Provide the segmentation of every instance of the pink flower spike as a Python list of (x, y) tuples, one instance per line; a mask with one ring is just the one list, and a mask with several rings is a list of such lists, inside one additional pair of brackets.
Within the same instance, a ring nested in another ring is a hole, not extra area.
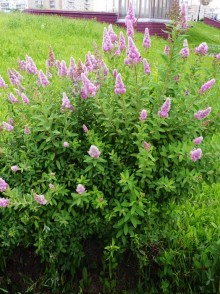
[(151, 41), (150, 37), (149, 30), (148, 28), (145, 28), (145, 32), (143, 42), (143, 46), (145, 49), (149, 49), (151, 46)]
[(7, 88), (8, 86), (5, 82), (3, 78), (0, 76), (0, 88)]
[(201, 43), (198, 47), (195, 48), (195, 53), (198, 55), (203, 55), (203, 56), (207, 54), (208, 50), (208, 46), (206, 42)]
[(116, 34), (115, 34), (111, 23), (108, 28), (108, 33), (112, 43), (113, 43), (117, 42), (118, 38)]
[(201, 94), (206, 92), (207, 91), (213, 86), (216, 81), (215, 79), (212, 79), (206, 83), (202, 85), (199, 91)]
[(149, 75), (151, 72), (151, 70), (149, 64), (145, 58), (143, 59), (144, 73)]
[(11, 92), (8, 96), (8, 100), (11, 104), (15, 104), (18, 103), (18, 100)]
[(144, 148), (147, 150), (149, 150), (151, 146), (151, 144), (150, 144), (145, 141), (144, 144)]
[(26, 70), (28, 74), (34, 74), (34, 75), (38, 73), (38, 71), (36, 66), (34, 62), (30, 56), (26, 55)]
[(137, 64), (142, 62), (142, 59), (140, 53), (135, 44), (132, 38), (130, 37), (128, 37), (128, 43), (127, 56), (124, 61), (125, 66), (126, 65), (130, 65)]
[(115, 94), (124, 94), (126, 91), (126, 89), (121, 77), (121, 74), (119, 73), (116, 78), (115, 89)]
[(99, 147), (97, 147), (93, 145), (92, 145), (89, 150), (88, 153), (92, 158), (94, 158), (98, 159), (101, 153), (98, 148)]
[(10, 132), (14, 130), (14, 126), (13, 126), (10, 124), (3, 122), (3, 128), (8, 131)]
[(129, 20), (127, 22), (127, 36), (133, 39), (134, 37), (134, 30), (132, 22)]
[(193, 143), (197, 145), (201, 143), (203, 141), (203, 137), (201, 136), (196, 138), (193, 140)]
[(63, 93), (62, 104), (61, 109), (63, 110), (67, 109), (74, 110), (74, 106), (72, 105), (71, 105), (70, 101), (67, 96), (65, 92)]
[(52, 191), (54, 188), (55, 188), (53, 184), (51, 183), (50, 182), (49, 187)]
[(44, 196), (45, 195), (39, 195), (35, 193), (34, 196), (35, 201), (39, 204), (41, 205), (45, 205), (47, 202), (47, 201)]
[(89, 131), (86, 125), (84, 123), (83, 125), (83, 131), (86, 133)]
[(165, 55), (169, 55), (170, 53), (170, 47), (167, 45), (165, 45), (164, 52)]
[(63, 145), (65, 148), (69, 147), (69, 143), (65, 141), (63, 144)]
[(133, 24), (136, 23), (137, 19), (136, 20), (134, 11), (131, 0), (129, 3), (127, 14), (125, 18), (125, 23), (126, 27), (128, 25), (128, 21), (129, 21)]
[(24, 104), (29, 104), (30, 102), (27, 96), (23, 93), (21, 95), (22, 100)]
[(118, 73), (116, 68), (115, 70), (114, 68), (113, 73), (113, 77), (116, 78)]
[(82, 194), (86, 191), (85, 187), (81, 184), (78, 184), (77, 187), (76, 192), (81, 195)]
[(46, 87), (49, 83), (47, 76), (44, 74), (42, 70), (39, 70), (38, 75), (38, 83), (42, 85), (44, 87)]
[(194, 114), (194, 118), (200, 120), (201, 120), (207, 117), (210, 113), (212, 109), (211, 108), (211, 107), (206, 108), (208, 109), (198, 111), (198, 112)]
[(24, 130), (24, 134), (27, 135), (29, 135), (31, 133), (29, 127), (27, 126), (25, 126)]
[(190, 152), (190, 154), (191, 160), (195, 162), (196, 161), (202, 157), (202, 151), (199, 147), (198, 149), (195, 149)]
[(19, 168), (16, 164), (15, 166), (11, 166), (11, 170), (14, 172), (16, 172), (20, 169)]
[(189, 48), (187, 47), (185, 47), (181, 49), (180, 54), (182, 58), (188, 58), (189, 56)]
[(112, 51), (112, 50), (114, 46), (112, 43), (111, 39), (108, 32), (106, 28), (104, 28), (103, 36), (102, 49), (105, 52)]
[(58, 69), (58, 75), (61, 76), (67, 76), (68, 71), (67, 68), (66, 63), (63, 59), (60, 64), (60, 67)]
[(162, 106), (160, 110), (158, 111), (158, 115), (162, 118), (168, 118), (171, 105), (171, 102), (170, 98), (167, 98), (165, 102)]
[(144, 109), (143, 109), (140, 114), (140, 117), (139, 117), (141, 121), (145, 121), (147, 118), (147, 111)]
[(181, 29), (186, 29), (188, 28), (187, 17), (187, 8), (185, 3), (184, 2), (181, 6), (180, 17), (181, 22), (180, 25)]
[(120, 32), (119, 45), (121, 51), (126, 49), (126, 44), (123, 32)]
[(8, 187), (8, 185), (1, 177), (0, 179), (0, 192), (4, 192)]
[(8, 207), (8, 206), (10, 202), (10, 200), (5, 198), (0, 198), (0, 207)]
[(97, 91), (97, 87), (90, 81), (84, 73), (81, 73), (81, 79), (85, 90), (87, 94), (91, 94), (94, 97), (95, 96)]

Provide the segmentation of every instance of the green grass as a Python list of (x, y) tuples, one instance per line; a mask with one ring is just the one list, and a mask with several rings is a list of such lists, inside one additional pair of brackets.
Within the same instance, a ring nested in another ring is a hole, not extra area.
[[(80, 58), (84, 60), (85, 54), (89, 51), (93, 51), (93, 41), (95, 41), (100, 49), (102, 44), (103, 28), (108, 24), (102, 24), (92, 20), (86, 20), (70, 19), (54, 16), (50, 17), (46, 16), (42, 16), (26, 15), (18, 13), (16, 14), (0, 14), (0, 41), (1, 45), (0, 50), (0, 75), (5, 76), (6, 69), (8, 68), (17, 66), (17, 58), (24, 59), (26, 54), (30, 55), (35, 61), (38, 67), (45, 67), (45, 61), (47, 58), (49, 46), (53, 48), (57, 59), (63, 59), (68, 61), (71, 55), (77, 60)], [(158, 53), (158, 51), (163, 51), (165, 41), (156, 37), (153, 37), (153, 47), (149, 56), (149, 58), (156, 59), (154, 58)], [(142, 43), (143, 35), (139, 33), (136, 36), (136, 41), (139, 48), (142, 48)], [(116, 34), (120, 32), (121, 28), (115, 27)]]
[(203, 42), (207, 42), (212, 53), (219, 53), (220, 51), (220, 30), (216, 28), (209, 26), (201, 22), (196, 22), (198, 23), (192, 23), (192, 28), (189, 30), (188, 35), (188, 40), (191, 45), (197, 46), (201, 43)]

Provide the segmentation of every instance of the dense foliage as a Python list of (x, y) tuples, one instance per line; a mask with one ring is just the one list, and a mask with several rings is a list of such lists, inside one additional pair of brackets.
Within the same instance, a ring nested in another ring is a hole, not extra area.
[[(185, 208), (181, 201), (178, 210), (176, 202), (202, 190), (205, 184), (214, 184), (219, 178), (219, 118), (219, 104), (215, 102), (219, 94), (220, 55), (212, 57), (212, 66), (205, 70), (201, 65), (208, 52), (207, 43), (199, 44), (194, 53), (190, 51), (182, 31), (183, 19), (168, 28), (173, 31), (162, 55), (163, 62), (153, 72), (147, 59), (151, 44), (147, 29), (143, 43), (146, 52), (141, 56), (134, 42), (132, 18), (127, 17), (128, 42), (124, 43), (123, 33), (117, 37), (111, 26), (104, 31), (102, 48), (109, 68), (105, 64), (98, 48), (94, 44), (94, 55), (88, 53), (84, 62), (75, 62), (72, 57), (68, 68), (64, 60), (58, 62), (50, 48), (45, 70), (38, 70), (30, 55), (19, 61), (18, 69), (8, 69), (9, 80), (5, 82), (1, 77), (2, 108), (5, 117), (1, 124), (0, 174), (1, 242), (2, 270), (8, 257), (17, 246), (33, 247), (45, 267), (46, 285), (53, 289), (53, 293), (66, 293), (70, 291), (79, 270), (83, 268), (80, 282), (76, 291), (89, 288), (90, 280), (88, 272), (99, 264), (98, 270), (104, 292), (112, 292), (116, 287), (116, 277), (122, 269), (125, 258), (131, 258), (140, 282), (135, 284), (140, 292), (148, 290), (152, 293), (176, 293), (180, 291), (201, 291), (205, 293), (216, 293), (219, 276), (219, 243), (217, 231), (219, 222), (212, 221), (213, 230), (207, 235), (195, 222), (202, 220), (206, 226), (205, 215), (195, 212), (201, 208), (194, 205)], [(90, 245), (101, 260), (89, 262), (86, 253)], [(192, 214), (194, 219), (191, 224), (186, 221)], [(194, 55), (193, 61), (187, 57)], [(184, 285), (180, 278), (184, 275)]]

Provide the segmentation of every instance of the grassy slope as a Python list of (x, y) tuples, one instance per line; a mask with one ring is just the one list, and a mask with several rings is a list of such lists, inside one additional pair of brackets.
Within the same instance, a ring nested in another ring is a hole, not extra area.
[[(5, 73), (8, 67), (17, 67), (17, 58), (24, 59), (26, 54), (32, 56), (38, 67), (45, 67), (45, 61), (47, 57), (49, 46), (52, 46), (57, 59), (65, 59), (67, 62), (72, 55), (76, 60), (80, 58), (83, 60), (85, 55), (88, 51), (93, 51), (93, 41), (95, 41), (101, 49), (102, 38), (104, 25), (93, 21), (68, 19), (54, 16), (52, 17), (39, 16), (16, 14), (0, 14), (0, 75), (5, 76)], [(149, 58), (154, 59), (155, 53), (157, 56), (157, 51), (162, 51), (165, 43), (164, 40), (154, 37), (153, 40), (153, 46)], [(143, 34), (136, 34), (136, 41), (139, 48), (142, 47), (141, 42), (142, 44)], [(117, 34), (121, 29), (116, 26), (115, 30)]]
[(199, 23), (192, 23), (192, 28), (189, 30), (188, 35), (189, 35), (188, 39), (189, 43), (195, 45), (193, 46), (198, 46), (200, 43), (205, 42), (210, 46), (213, 51), (220, 52), (220, 30), (216, 28), (208, 26), (201, 22), (197, 22)]

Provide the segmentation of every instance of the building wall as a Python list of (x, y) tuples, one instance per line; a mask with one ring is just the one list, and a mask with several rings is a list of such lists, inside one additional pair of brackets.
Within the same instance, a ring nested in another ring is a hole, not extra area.
[(64, 10), (68, 10), (87, 11), (92, 11), (94, 7), (94, 0), (28, 0), (28, 8), (36, 8), (49, 9)]
[[(152, 18), (161, 19), (168, 18), (168, 12), (169, 14), (171, 8), (174, 1), (172, 0), (131, 0), (132, 3), (135, 10), (135, 14), (137, 18)], [(127, 13), (129, 2), (128, 0), (119, 0), (119, 14), (120, 18), (124, 18), (127, 14)]]

